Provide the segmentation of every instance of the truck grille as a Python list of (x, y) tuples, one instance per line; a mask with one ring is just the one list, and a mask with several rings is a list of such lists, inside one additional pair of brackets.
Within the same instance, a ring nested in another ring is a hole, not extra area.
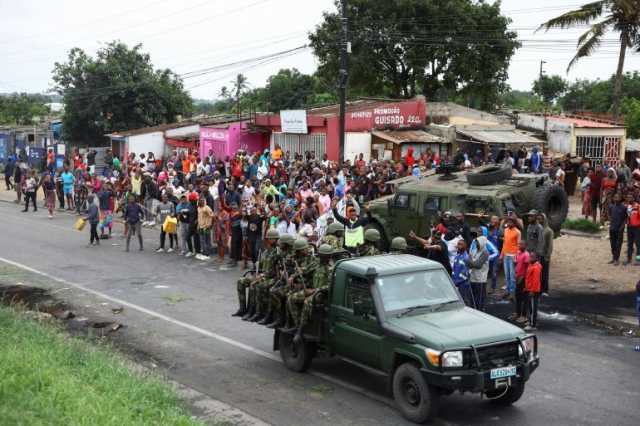
[[(480, 364), (479, 368), (494, 368), (517, 362), (519, 358), (518, 353), (518, 342), (509, 342), (507, 343), (478, 347), (477, 350)], [(476, 367), (477, 364), (473, 350), (465, 351), (465, 365)]]

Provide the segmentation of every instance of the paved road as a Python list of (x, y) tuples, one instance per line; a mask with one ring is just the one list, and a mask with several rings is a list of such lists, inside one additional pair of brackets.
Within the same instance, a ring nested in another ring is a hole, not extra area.
[[(87, 248), (88, 231), (81, 233), (71, 230), (75, 217), (62, 215), (48, 221), (44, 209), (36, 213), (21, 213), (14, 204), (0, 203), (0, 223), (2, 231), (0, 258), (26, 265), (60, 280), (46, 280), (74, 303), (106, 314), (121, 301), (129, 303), (117, 319), (127, 325), (123, 332), (132, 347), (149, 355), (174, 379), (275, 425), (406, 425), (383, 392), (384, 383), (356, 368), (337, 360), (317, 360), (310, 375), (288, 372), (278, 361), (278, 354), (271, 351), (272, 334), (259, 326), (229, 318), (236, 308), (235, 283), (240, 271), (220, 271), (213, 265), (168, 254), (156, 254), (156, 233), (146, 230), (146, 251), (125, 253), (121, 240), (115, 238), (96, 248)], [(640, 417), (640, 382), (637, 375), (640, 370), (640, 354), (632, 349), (639, 341), (606, 333), (568, 320), (548, 319), (542, 321), (539, 333), (542, 364), (530, 381), (525, 395), (514, 407), (497, 410), (474, 395), (456, 395), (443, 399), (441, 412), (436, 424), (493, 425), (499, 421), (509, 424), (538, 425), (635, 425)], [(95, 293), (75, 290), (69, 282), (85, 287)]]

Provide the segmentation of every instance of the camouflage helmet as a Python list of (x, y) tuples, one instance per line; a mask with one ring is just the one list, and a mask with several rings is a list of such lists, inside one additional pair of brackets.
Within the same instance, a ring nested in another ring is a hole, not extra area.
[(393, 251), (403, 251), (407, 250), (408, 245), (407, 244), (406, 239), (403, 237), (398, 236), (398, 237), (393, 238), (390, 245), (390, 249)]
[(294, 241), (295, 241), (294, 237), (289, 234), (285, 233), (279, 237), (279, 244), (280, 246), (287, 245), (293, 245)]
[(280, 237), (279, 233), (276, 229), (272, 228), (268, 230), (266, 235), (266, 239), (275, 240), (279, 239)]
[(337, 222), (335, 222), (330, 224), (327, 228), (326, 233), (328, 235), (334, 235), (338, 232), (344, 231), (344, 229), (343, 225)]
[(296, 251), (298, 251), (306, 249), (310, 246), (309, 245), (306, 239), (300, 238), (301, 239), (296, 239), (293, 245), (293, 249)]
[(364, 234), (364, 240), (370, 242), (377, 242), (379, 241), (381, 237), (379, 231), (376, 229), (367, 229)]
[(333, 254), (334, 252), (333, 248), (331, 245), (327, 244), (321, 244), (318, 250), (318, 254), (322, 256), (329, 256)]

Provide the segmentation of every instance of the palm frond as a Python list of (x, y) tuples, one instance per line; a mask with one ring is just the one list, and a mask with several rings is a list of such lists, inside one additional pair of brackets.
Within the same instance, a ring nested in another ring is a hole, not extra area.
[(610, 4), (611, 0), (599, 0), (594, 2), (586, 4), (575, 10), (567, 12), (540, 25), (540, 26), (536, 31), (543, 29), (547, 31), (552, 28), (567, 28), (582, 24), (588, 24), (601, 15), (605, 9)]
[(579, 38), (577, 44), (579, 46), (583, 44), (591, 35), (596, 35), (600, 38), (604, 34), (609, 27), (615, 24), (615, 19), (611, 14), (602, 21), (591, 26), (589, 30), (582, 34)]
[(584, 41), (580, 44), (575, 56), (571, 60), (567, 68), (567, 73), (576, 64), (579, 59), (589, 56), (598, 48), (601, 43), (602, 36), (605, 32), (599, 33), (593, 33), (593, 27), (582, 36), (581, 37)]

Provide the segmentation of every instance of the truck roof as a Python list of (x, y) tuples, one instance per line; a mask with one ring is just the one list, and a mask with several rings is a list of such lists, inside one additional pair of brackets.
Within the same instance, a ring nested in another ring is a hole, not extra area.
[(361, 276), (366, 276), (368, 271), (371, 272), (375, 271), (376, 274), (381, 276), (398, 274), (402, 273), (440, 269), (445, 270), (440, 263), (416, 256), (405, 254), (383, 254), (385, 255), (368, 256), (346, 259), (338, 263), (337, 268), (345, 270), (350, 273)]
[(523, 174), (515, 175), (511, 178), (492, 185), (480, 186), (470, 185), (467, 181), (466, 172), (456, 172), (456, 179), (448, 180), (441, 180), (439, 175), (428, 176), (422, 179), (402, 184), (396, 192), (411, 192), (415, 193), (422, 192), (464, 195), (472, 194), (478, 196), (494, 196), (504, 192), (509, 192), (514, 189), (526, 185), (528, 180), (534, 176)]

